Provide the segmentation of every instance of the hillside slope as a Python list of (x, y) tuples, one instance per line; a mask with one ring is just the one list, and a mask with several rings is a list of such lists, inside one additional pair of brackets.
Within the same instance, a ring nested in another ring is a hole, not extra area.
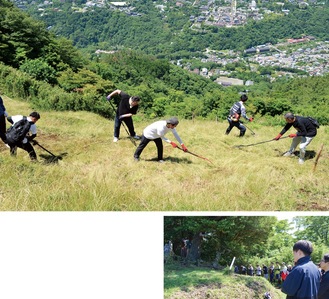
[[(182, 120), (177, 130), (186, 145), (191, 152), (209, 159), (213, 164), (190, 154), (174, 149), (169, 144), (164, 144), (164, 156), (166, 163), (161, 164), (154, 161), (156, 154), (155, 145), (151, 143), (142, 154), (140, 162), (134, 162), (133, 155), (135, 148), (122, 127), (119, 143), (112, 143), (113, 121), (88, 112), (64, 112), (40, 111), (42, 117), (37, 124), (39, 131), (37, 139), (41, 145), (57, 155), (63, 154), (59, 163), (45, 163), (51, 155), (35, 145), (40, 163), (30, 163), (26, 153), (19, 150), (16, 158), (10, 157), (8, 149), (1, 143), (0, 148), (0, 167), (3, 179), (0, 194), (1, 210), (37, 210), (160, 211), (170, 210), (177, 211), (195, 211), (280, 210), (327, 210), (329, 189), (327, 182), (328, 156), (328, 127), (321, 127), (317, 136), (308, 148), (308, 155), (313, 157), (300, 166), (297, 162), (297, 158), (285, 158), (281, 156), (290, 147), (290, 138), (236, 149), (235, 145), (246, 145), (270, 140), (275, 137), (281, 128), (265, 126), (259, 120), (247, 125), (257, 134), (251, 135), (249, 129), (243, 139), (237, 138), (237, 131), (233, 130), (229, 136), (223, 135), (227, 126), (226, 122)], [(7, 109), (10, 114), (28, 114), (32, 109), (28, 104), (3, 97)], [(151, 123), (135, 119), (136, 133), (141, 134), (144, 127)], [(315, 156), (323, 143), (324, 148), (315, 172), (313, 172)], [(172, 135), (168, 133), (168, 138), (173, 139)]]
[(277, 289), (262, 277), (253, 277), (249, 276), (232, 274), (227, 271), (218, 271), (200, 267), (201, 268), (193, 267), (180, 269), (169, 266), (169, 269), (165, 269), (164, 280), (164, 298), (167, 299), (204, 298), (215, 299), (225, 299), (229, 298), (254, 299), (256, 298), (263, 299), (266, 292), (270, 292), (272, 299), (282, 299), (286, 297), (279, 289)]

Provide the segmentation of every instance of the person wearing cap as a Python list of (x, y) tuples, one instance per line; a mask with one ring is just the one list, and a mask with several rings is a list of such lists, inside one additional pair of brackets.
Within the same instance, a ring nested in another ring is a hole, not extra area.
[(288, 157), (292, 156), (299, 143), (300, 145), (299, 165), (305, 163), (305, 157), (306, 149), (317, 133), (317, 129), (315, 125), (311, 122), (309, 118), (305, 117), (297, 116), (290, 112), (287, 112), (284, 116), (286, 124), (279, 134), (273, 140), (279, 140), (283, 134), (287, 132), (292, 126), (298, 131), (289, 135), (290, 138), (293, 138), (290, 148), (283, 156)]
[(6, 131), (6, 117), (8, 116), (8, 112), (7, 114), (6, 109), (3, 103), (3, 100), (0, 95), (0, 137), (4, 143), (6, 139), (5, 135)]
[[(31, 124), (29, 131), (29, 132), (23, 140), (23, 141), (16, 143), (8, 143), (9, 148), (10, 146), (10, 151), (11, 155), (15, 156), (17, 152), (17, 147), (21, 148), (22, 149), (27, 152), (28, 152), (29, 156), (32, 161), (37, 160), (37, 156), (35, 151), (31, 143), (30, 143), (37, 135), (37, 128), (35, 124), (40, 118), (40, 114), (37, 112), (31, 112), (27, 118), (26, 116), (27, 119)], [(13, 125), (17, 122), (23, 119), (25, 117), (22, 115), (16, 115), (14, 116), (9, 116), (8, 115), (7, 120)]]
[(175, 129), (179, 122), (176, 117), (171, 117), (170, 119), (157, 121), (151, 124), (144, 129), (141, 137), (141, 141), (136, 150), (134, 156), (135, 161), (138, 161), (141, 154), (144, 149), (150, 141), (154, 141), (156, 145), (157, 149), (157, 157), (159, 162), (163, 162), (163, 147), (162, 140), (171, 144), (175, 149), (178, 145), (164, 136), (164, 135), (170, 131), (172, 132), (176, 139), (181, 145), (183, 150), (186, 152), (188, 151), (177, 132)]
[(311, 261), (311, 255), (313, 251), (312, 243), (306, 240), (298, 240), (293, 246), (293, 253), (295, 265), (289, 274), (286, 278), (282, 285), (281, 291), (287, 295), (286, 299), (317, 299), (319, 290), (320, 280), (320, 273), (317, 266)]
[(114, 135), (113, 142), (117, 142), (119, 140), (120, 130), (121, 125), (123, 121), (127, 126), (131, 137), (137, 140), (141, 139), (135, 132), (132, 116), (136, 115), (139, 105), (141, 99), (137, 96), (131, 96), (121, 90), (115, 90), (107, 96), (107, 100), (110, 101), (112, 97), (119, 95), (120, 101), (118, 107), (116, 111), (114, 126)]
[(319, 266), (324, 272), (324, 273), (321, 278), (319, 291), (318, 298), (319, 299), (329, 299), (329, 253), (328, 253), (324, 255), (319, 264)]
[(225, 134), (228, 135), (233, 128), (234, 127), (238, 128), (240, 130), (240, 134), (239, 137), (245, 136), (246, 128), (240, 120), (241, 115), (243, 117), (250, 122), (253, 121), (253, 118), (246, 115), (246, 109), (244, 105), (244, 104), (248, 99), (248, 95), (244, 94), (240, 96), (240, 101), (235, 103), (234, 104), (231, 108), (230, 111), (229, 115), (227, 119), (229, 124), (228, 128), (226, 130)]

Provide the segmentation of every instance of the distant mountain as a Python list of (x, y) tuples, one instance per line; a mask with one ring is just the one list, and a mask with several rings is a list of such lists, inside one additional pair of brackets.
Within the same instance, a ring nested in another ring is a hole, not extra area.
[[(285, 8), (289, 8), (289, 12), (282, 13), (283, 7), (270, 3), (266, 3), (261, 7), (251, 8), (246, 2), (245, 7), (240, 9), (241, 13), (236, 12), (236, 20), (247, 18), (245, 25), (228, 28), (222, 26), (221, 22), (215, 19), (221, 19), (235, 20), (228, 5), (226, 9), (227, 13), (218, 13), (220, 6), (215, 2), (205, 5), (203, 1), (192, 3), (188, 2), (164, 1), (155, 2), (147, 1), (131, 1), (125, 6), (113, 6), (114, 2), (84, 1), (75, 1), (74, 4), (54, 1), (48, 3), (40, 2), (39, 6), (30, 4), (25, 7), (34, 17), (45, 22), (52, 33), (71, 39), (74, 45), (80, 48), (97, 47), (104, 50), (119, 49), (123, 47), (142, 51), (162, 57), (178, 57), (183, 54), (192, 56), (208, 48), (218, 50), (230, 49), (235, 50), (244, 50), (256, 45), (268, 43), (275, 44), (281, 39), (311, 35), (321, 40), (329, 40), (328, 21), (329, 8), (327, 4), (316, 6), (309, 6), (305, 9), (301, 9), (297, 4), (285, 4)], [(207, 16), (201, 19), (196, 16)]]

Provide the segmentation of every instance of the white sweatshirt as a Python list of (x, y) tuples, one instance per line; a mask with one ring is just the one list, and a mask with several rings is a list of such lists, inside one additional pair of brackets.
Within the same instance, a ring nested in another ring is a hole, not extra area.
[(157, 121), (151, 124), (144, 129), (143, 134), (147, 139), (153, 140), (159, 138), (160, 138), (169, 143), (171, 142), (170, 140), (165, 137), (163, 136), (170, 131), (172, 132), (176, 139), (180, 144), (184, 144), (183, 143), (177, 132), (175, 128), (172, 129), (167, 127), (167, 123), (166, 120), (160, 120), (162, 121)]

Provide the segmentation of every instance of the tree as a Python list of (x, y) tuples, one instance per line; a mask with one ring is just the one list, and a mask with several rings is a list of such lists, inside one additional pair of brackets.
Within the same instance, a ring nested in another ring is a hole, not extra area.
[(165, 240), (171, 240), (174, 245), (174, 251), (179, 254), (180, 248), (181, 240), (185, 238), (189, 239), (191, 243), (190, 250), (186, 258), (190, 262), (196, 263), (200, 258), (207, 261), (214, 261), (217, 255), (218, 263), (224, 265), (229, 263), (233, 256), (237, 256), (241, 259), (244, 260), (251, 256), (264, 254), (267, 248), (266, 244), (272, 230), (272, 226), (276, 223), (276, 217), (234, 217), (220, 216), (198, 217), (174, 217), (165, 217), (164, 226), (164, 232)]
[(24, 72), (28, 74), (37, 80), (47, 82), (51, 84), (53, 84), (57, 83), (56, 74), (56, 72), (54, 68), (49, 65), (48, 64), (48, 63), (41, 59), (36, 59), (32, 60), (27, 60), (21, 65), (19, 69)]
[(295, 233), (297, 238), (310, 240), (312, 242), (319, 242), (329, 246), (329, 217), (325, 216), (319, 217), (311, 216), (306, 217), (294, 217), (294, 220), (296, 223), (297, 232)]

